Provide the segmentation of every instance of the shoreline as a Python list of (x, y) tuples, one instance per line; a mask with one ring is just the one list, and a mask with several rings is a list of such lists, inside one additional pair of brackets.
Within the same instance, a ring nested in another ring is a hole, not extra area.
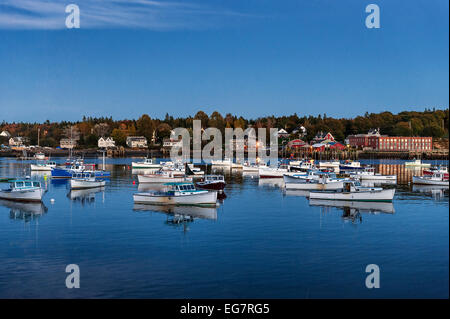
[[(334, 159), (399, 159), (410, 160), (416, 158), (420, 158), (424, 160), (449, 160), (449, 149), (435, 149), (430, 152), (379, 151), (373, 150), (356, 150), (337, 152), (299, 152), (301, 153), (293, 152), (295, 158), (311, 158), (324, 161)], [(71, 152), (67, 149), (50, 149), (37, 148), (30, 150), (0, 150), (0, 157), (10, 157), (23, 158), (25, 151), (27, 160), (33, 160), (35, 153), (42, 152), (48, 157), (53, 158), (68, 157)], [(166, 158), (171, 158), (167, 153), (160, 150), (136, 149), (125, 149), (121, 150), (108, 150), (105, 157), (112, 158), (137, 157)], [(103, 150), (94, 148), (88, 149), (76, 149), (72, 151), (72, 156), (77, 157), (101, 157)], [(287, 158), (287, 152), (279, 151), (279, 158)]]

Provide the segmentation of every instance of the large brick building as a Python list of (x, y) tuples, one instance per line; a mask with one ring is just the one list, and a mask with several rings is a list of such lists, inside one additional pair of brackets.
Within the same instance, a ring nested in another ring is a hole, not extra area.
[(433, 147), (432, 142), (432, 137), (392, 137), (384, 135), (380, 135), (379, 130), (371, 130), (366, 134), (360, 134), (348, 136), (349, 145), (354, 147), (361, 148), (370, 148), (375, 150), (396, 151), (431, 151)]

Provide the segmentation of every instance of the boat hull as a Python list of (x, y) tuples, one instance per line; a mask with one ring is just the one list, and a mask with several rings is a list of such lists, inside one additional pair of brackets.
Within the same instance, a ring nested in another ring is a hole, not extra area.
[(162, 165), (158, 164), (149, 164), (137, 162), (132, 162), (132, 169), (158, 169), (162, 167)]
[(204, 183), (206, 182), (199, 182), (195, 184), (197, 188), (199, 188), (211, 190), (222, 190), (224, 189), (226, 185), (225, 183), (220, 181), (221, 182)]
[(187, 178), (183, 176), (176, 176), (170, 177), (166, 176), (148, 175), (138, 175), (138, 179), (139, 183), (161, 183), (176, 182), (180, 182), (191, 181), (192, 179), (191, 178)]
[(54, 166), (47, 166), (31, 164), (30, 167), (32, 172), (33, 171), (51, 171), (53, 167), (54, 168), (56, 167)]
[[(72, 178), (72, 175), (76, 172), (70, 169), (60, 168), (53, 168), (51, 171), (51, 177), (54, 178)], [(106, 171), (94, 171), (95, 177), (100, 178), (107, 178), (111, 176), (110, 172)]]
[(105, 186), (106, 182), (104, 181), (87, 181), (83, 180), (71, 179), (70, 182), (70, 188), (73, 189), (81, 189), (96, 188)]
[(44, 190), (41, 188), (35, 188), (37, 189), (15, 190), (1, 190), (0, 193), (0, 199), (28, 202), (41, 202), (44, 194)]
[(393, 198), (395, 194), (395, 189), (385, 189), (385, 190), (370, 192), (310, 192), (310, 199), (331, 200), (342, 201), (340, 200), (349, 201), (354, 201), (377, 202), (392, 202)]
[(319, 191), (334, 190), (338, 190), (343, 189), (343, 182), (341, 181), (333, 181), (325, 183), (312, 182), (294, 183), (286, 183), (286, 180), (285, 182), (285, 186), (287, 190), (291, 189), (296, 190), (315, 190)]
[(413, 176), (413, 184), (424, 185), (430, 185), (445, 186), (449, 186), (449, 181), (440, 180), (436, 180), (428, 178), (425, 178), (417, 176)]
[(149, 193), (137, 193), (133, 195), (134, 203), (139, 204), (147, 204), (170, 205), (216, 205), (217, 199), (217, 192), (212, 192), (205, 191), (197, 194), (181, 195), (174, 196), (164, 195), (160, 195)]
[(395, 181), (397, 180), (397, 176), (395, 175), (360, 175), (360, 179), (363, 180), (368, 180), (385, 181)]

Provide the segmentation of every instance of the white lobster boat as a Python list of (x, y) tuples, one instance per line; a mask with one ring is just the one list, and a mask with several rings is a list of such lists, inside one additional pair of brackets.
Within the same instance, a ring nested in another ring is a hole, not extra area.
[(405, 162), (405, 166), (414, 167), (431, 167), (431, 164), (429, 163), (424, 163), (419, 159), (416, 160)]
[(445, 174), (441, 173), (435, 173), (431, 176), (413, 176), (413, 184), (424, 185), (430, 185), (445, 186), (449, 186), (449, 179), (445, 177)]
[(310, 199), (333, 200), (357, 201), (376, 202), (391, 202), (395, 194), (395, 189), (386, 189), (371, 187), (364, 187), (360, 186), (359, 182), (351, 181), (345, 181), (344, 186), (342, 191), (336, 191), (310, 192)]
[(344, 181), (328, 176), (328, 174), (324, 174), (315, 178), (309, 179), (302, 176), (289, 176), (287, 175), (283, 176), (285, 184), (285, 187), (288, 191), (289, 189), (304, 190), (315, 190), (319, 191), (334, 190), (339, 190), (343, 189)]
[(192, 178), (181, 175), (177, 173), (179, 172), (169, 171), (163, 171), (161, 170), (153, 174), (148, 174), (138, 175), (138, 179), (139, 183), (160, 183), (177, 182), (181, 182), (190, 181), (193, 179)]
[(281, 165), (278, 167), (269, 167), (271, 166), (264, 167), (260, 167), (258, 171), (259, 175), (259, 178), (283, 178), (284, 175), (295, 175), (299, 173), (297, 172), (292, 172), (289, 165)]
[(353, 178), (361, 180), (367, 180), (386, 181), (397, 181), (397, 176), (395, 175), (384, 175), (377, 173), (375, 173), (375, 169), (372, 167), (367, 167), (362, 171), (357, 171), (350, 174), (350, 177)]
[(54, 168), (56, 167), (56, 163), (54, 162), (46, 162), (42, 163), (30, 164), (30, 167), (31, 171), (51, 171), (53, 167)]
[(204, 205), (215, 206), (217, 203), (217, 192), (213, 191), (212, 192), (205, 190), (197, 190), (192, 183), (168, 183), (164, 184), (169, 190), (163, 191), (136, 193), (133, 196), (134, 203), (139, 204), (175, 205)]
[(74, 173), (70, 181), (70, 188), (73, 189), (85, 189), (92, 188), (103, 187), (106, 185), (106, 181), (102, 180), (96, 178), (95, 174), (92, 172), (82, 172), (78, 173)]
[(332, 169), (335, 173), (339, 173), (340, 171), (340, 162), (338, 161), (328, 161), (326, 162), (319, 162), (318, 164), (318, 168), (321, 169)]
[(132, 162), (132, 168), (135, 169), (139, 169), (137, 168), (144, 169), (158, 169), (162, 167), (162, 165), (157, 163), (154, 163), (152, 159), (147, 158), (143, 161), (139, 162)]
[(30, 202), (41, 202), (45, 191), (41, 186), (40, 182), (36, 181), (28, 180), (21, 180), (12, 180), (10, 183), (10, 187), (7, 189), (0, 190), (0, 199), (5, 199), (10, 200)]

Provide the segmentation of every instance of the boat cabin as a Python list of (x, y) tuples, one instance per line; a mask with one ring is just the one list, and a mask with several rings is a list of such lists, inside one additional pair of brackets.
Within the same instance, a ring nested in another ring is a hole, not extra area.
[(12, 189), (16, 189), (20, 190), (21, 189), (40, 188), (41, 186), (40, 182), (36, 181), (26, 180), (13, 180), (12, 182), (11, 180), (10, 187)]
[(179, 183), (173, 182), (175, 183), (166, 183), (163, 185), (168, 186), (169, 189), (168, 193), (173, 195), (176, 193), (188, 193), (197, 192), (197, 191), (193, 183), (185, 183), (181, 182)]
[(205, 181), (220, 181), (224, 182), (224, 176), (222, 175), (206, 175), (205, 177)]
[(75, 179), (84, 179), (95, 178), (95, 174), (92, 172), (78, 172), (80, 173), (76, 173), (72, 174), (72, 178)]

